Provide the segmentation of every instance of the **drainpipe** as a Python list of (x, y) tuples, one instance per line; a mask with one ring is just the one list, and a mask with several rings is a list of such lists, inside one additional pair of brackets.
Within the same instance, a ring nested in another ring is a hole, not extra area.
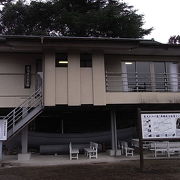
[[(44, 71), (44, 67), (42, 67), (42, 72), (42, 74), (40, 75), (42, 83), (41, 86), (42, 100), (42, 105), (44, 108), (44, 74), (45, 76)], [(42, 36), (41, 35), (40, 40), (42, 51), (43, 52), (44, 38), (44, 36)], [(44, 63), (42, 61), (42, 66), (43, 66)]]

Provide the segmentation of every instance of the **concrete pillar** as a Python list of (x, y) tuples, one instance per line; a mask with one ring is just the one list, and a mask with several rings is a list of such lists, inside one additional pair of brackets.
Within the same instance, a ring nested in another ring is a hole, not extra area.
[(18, 154), (18, 160), (23, 161), (29, 160), (31, 155), (32, 154), (28, 153), (28, 126), (27, 126), (22, 130), (21, 139), (22, 153), (20, 154)]
[(0, 141), (0, 162), (3, 158), (3, 141)]
[(22, 154), (24, 154), (28, 153), (28, 126), (26, 126), (22, 131), (21, 140), (22, 150)]
[(169, 74), (170, 78), (170, 82), (169, 80), (170, 84), (171, 88), (170, 86), (171, 90), (171, 91), (176, 92), (178, 91), (178, 71), (177, 64), (173, 63), (170, 63), (169, 67), (169, 71), (170, 75)]
[(114, 152), (115, 148), (115, 144), (114, 131), (115, 131), (114, 128), (114, 116), (112, 110), (111, 112), (111, 148)]
[(117, 152), (117, 132), (116, 119), (116, 115), (115, 111), (111, 111), (111, 127), (112, 141), (112, 149), (110, 153), (110, 155), (117, 156), (115, 155), (119, 155), (122, 153)]

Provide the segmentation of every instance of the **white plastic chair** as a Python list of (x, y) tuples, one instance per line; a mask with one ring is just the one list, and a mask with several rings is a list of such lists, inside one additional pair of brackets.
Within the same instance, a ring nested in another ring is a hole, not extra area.
[(94, 158), (96, 158), (97, 160), (98, 154), (98, 144), (93, 142), (90, 142), (90, 147), (88, 148), (84, 148), (85, 154), (89, 159)]
[(134, 154), (134, 148), (128, 147), (128, 143), (126, 141), (122, 141), (124, 142), (121, 142), (122, 151), (125, 155), (126, 156), (130, 156), (128, 155), (133, 156)]
[(78, 159), (79, 149), (77, 148), (72, 148), (72, 143), (70, 142), (69, 146), (70, 160), (74, 159)]

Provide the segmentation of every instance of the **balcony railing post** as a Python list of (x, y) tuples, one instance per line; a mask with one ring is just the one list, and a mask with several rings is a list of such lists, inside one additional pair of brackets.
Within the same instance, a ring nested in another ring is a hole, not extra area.
[(168, 91), (168, 84), (167, 73), (164, 72), (164, 81), (165, 91)]
[(139, 73), (135, 72), (135, 76), (136, 88), (137, 93), (139, 90), (139, 85), (138, 78), (138, 74)]

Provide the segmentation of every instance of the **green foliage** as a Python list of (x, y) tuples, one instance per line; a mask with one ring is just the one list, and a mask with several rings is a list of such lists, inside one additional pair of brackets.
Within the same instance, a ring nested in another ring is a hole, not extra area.
[(33, 1), (29, 4), (21, 0), (19, 0), (15, 3), (10, 1), (4, 5), (4, 7), (1, 12), (1, 21), (0, 32), (1, 34), (18, 35), (37, 35), (80, 36), (109, 37), (128, 37), (139, 38), (150, 33), (153, 28), (147, 29), (143, 29), (142, 27), (144, 23), (143, 15), (139, 14), (134, 10), (132, 6), (128, 6), (126, 3), (115, 0), (55, 0), (43, 2), (41, 1)]

